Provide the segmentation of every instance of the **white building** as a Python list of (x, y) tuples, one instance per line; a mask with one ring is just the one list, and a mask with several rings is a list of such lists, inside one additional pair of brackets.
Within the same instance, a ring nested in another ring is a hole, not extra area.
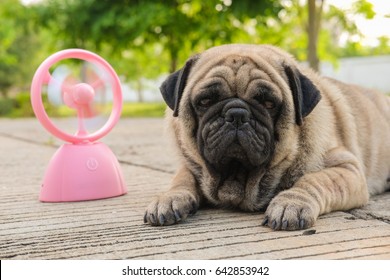
[(382, 56), (361, 57), (343, 58), (338, 60), (338, 67), (334, 68), (331, 63), (321, 63), (320, 70), (322, 75), (331, 77), (344, 82), (355, 84), (370, 88), (374, 88), (384, 92), (385, 93), (390, 93), (390, 55), (384, 55)]

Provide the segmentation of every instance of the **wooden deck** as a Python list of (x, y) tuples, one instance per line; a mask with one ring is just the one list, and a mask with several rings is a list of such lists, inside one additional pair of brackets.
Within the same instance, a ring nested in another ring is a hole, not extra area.
[[(60, 143), (48, 134), (35, 119), (12, 120), (0, 119), (0, 259), (390, 259), (390, 193), (374, 197), (365, 208), (346, 212), (336, 212), (321, 217), (313, 228), (316, 232), (298, 231), (291, 232), (273, 231), (261, 225), (263, 214), (214, 209), (201, 209), (195, 216), (180, 224), (167, 227), (151, 227), (143, 223), (144, 210), (153, 197), (168, 187), (175, 167), (175, 160), (164, 133), (163, 119), (122, 119), (111, 133), (102, 141), (110, 146), (120, 160), (128, 190), (126, 195), (108, 199), (71, 203), (43, 203), (38, 200), (41, 182), (47, 164)], [(60, 121), (61, 125), (67, 126), (67, 121)]]

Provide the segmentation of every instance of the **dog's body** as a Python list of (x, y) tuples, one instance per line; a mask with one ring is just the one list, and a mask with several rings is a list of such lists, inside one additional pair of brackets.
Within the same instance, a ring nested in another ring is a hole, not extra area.
[(322, 77), (298, 65), (290, 55), (274, 47), (247, 45), (226, 45), (213, 48), (190, 59), (182, 69), (168, 77), (160, 89), (169, 107), (166, 118), (182, 158), (182, 164), (173, 180), (171, 188), (150, 204), (145, 215), (145, 221), (155, 225), (169, 225), (184, 219), (196, 211), (202, 200), (217, 206), (237, 208), (248, 211), (266, 210), (263, 224), (275, 229), (292, 230), (311, 227), (319, 215), (337, 210), (347, 210), (367, 204), (369, 196), (380, 193), (390, 188), (390, 99), (382, 94)]

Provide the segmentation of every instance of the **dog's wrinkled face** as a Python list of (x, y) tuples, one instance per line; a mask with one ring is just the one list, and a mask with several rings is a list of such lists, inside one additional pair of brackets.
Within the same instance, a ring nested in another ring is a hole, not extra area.
[(202, 185), (206, 196), (215, 204), (236, 207), (245, 202), (249, 192), (247, 186), (252, 177), (257, 177), (264, 172), (273, 158), (278, 134), (275, 127), (283, 107), (283, 99), (282, 90), (271, 78), (269, 74), (260, 67), (248, 56), (232, 54), (221, 59), (217, 65), (204, 72), (198, 81), (193, 81), (194, 85), (186, 101), (192, 109), (192, 117), (197, 124), (194, 135), (197, 149), (204, 161), (215, 182), (204, 181)]
[(248, 170), (264, 166), (271, 160), (274, 149), (275, 135), (274, 126), (280, 111), (282, 103), (282, 97), (278, 88), (272, 83), (264, 72), (256, 68), (255, 64), (247, 57), (232, 56), (221, 65), (210, 70), (202, 80), (192, 91), (191, 103), (198, 121), (197, 134), (197, 142), (198, 150), (210, 167), (221, 173), (226, 172), (230, 173), (235, 169), (240, 168)]

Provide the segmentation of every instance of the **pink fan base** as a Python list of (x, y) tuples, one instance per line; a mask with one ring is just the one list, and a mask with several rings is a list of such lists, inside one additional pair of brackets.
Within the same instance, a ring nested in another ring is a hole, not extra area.
[(44, 178), (40, 194), (40, 201), (45, 202), (63, 202), (92, 200), (117, 196), (127, 193), (119, 163), (110, 149), (104, 143), (83, 143), (79, 144), (65, 144), (60, 147), (54, 155), (50, 162)]

